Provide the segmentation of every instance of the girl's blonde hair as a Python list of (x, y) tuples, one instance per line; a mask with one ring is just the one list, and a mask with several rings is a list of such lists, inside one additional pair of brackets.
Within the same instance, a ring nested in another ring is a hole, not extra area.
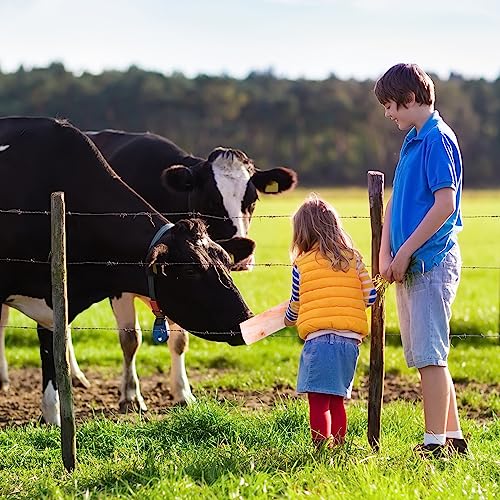
[(292, 261), (302, 254), (311, 251), (316, 247), (325, 258), (330, 261), (333, 269), (346, 272), (350, 267), (352, 259), (360, 257), (359, 253), (354, 247), (350, 236), (343, 230), (340, 218), (333, 207), (318, 197), (315, 193), (311, 193), (293, 216), (293, 236), (290, 251)]

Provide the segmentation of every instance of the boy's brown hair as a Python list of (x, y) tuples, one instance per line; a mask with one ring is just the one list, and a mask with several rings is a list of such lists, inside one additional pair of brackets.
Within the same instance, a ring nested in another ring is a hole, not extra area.
[(417, 64), (407, 64), (402, 63), (392, 66), (376, 83), (374, 89), (375, 94), (380, 103), (384, 105), (390, 101), (394, 101), (399, 109), (400, 104), (405, 107), (411, 99), (411, 93), (415, 94), (415, 101), (420, 104), (430, 105), (434, 104), (435, 98), (434, 83), (427, 73), (420, 68)]

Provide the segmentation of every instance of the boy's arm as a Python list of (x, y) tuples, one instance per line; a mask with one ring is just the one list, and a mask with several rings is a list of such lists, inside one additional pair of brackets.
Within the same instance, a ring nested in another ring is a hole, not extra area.
[(412, 254), (419, 248), (433, 235), (438, 231), (450, 216), (454, 213), (456, 206), (456, 196), (454, 188), (444, 188), (437, 190), (434, 194), (434, 204), (411, 235), (400, 248), (393, 260), (390, 266), (393, 279), (398, 282), (402, 282), (410, 261)]
[(392, 204), (392, 196), (387, 203), (386, 208), (382, 231), (381, 244), (379, 252), (379, 272), (382, 277), (391, 283), (394, 281), (393, 275), (391, 267), (392, 258), (390, 246), (390, 227)]
[(292, 271), (292, 291), (290, 301), (287, 309), (285, 315), (284, 322), (286, 326), (295, 326), (298, 317), (299, 305), (299, 292), (300, 274), (297, 267), (294, 264)]

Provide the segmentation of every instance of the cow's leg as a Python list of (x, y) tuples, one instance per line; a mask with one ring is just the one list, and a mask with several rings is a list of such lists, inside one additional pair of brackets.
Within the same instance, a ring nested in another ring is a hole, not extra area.
[(8, 373), (8, 365), (5, 353), (5, 328), (8, 322), (9, 312), (9, 307), (2, 304), (0, 312), (0, 391), (8, 391), (10, 384)]
[(168, 344), (171, 356), (171, 367), (170, 378), (171, 392), (173, 396), (174, 402), (182, 404), (190, 404), (196, 400), (192, 393), (188, 379), (185, 366), (185, 354), (188, 349), (188, 333), (178, 325), (169, 321), (170, 333)]
[(59, 397), (57, 389), (53, 345), (53, 332), (38, 325), (37, 329), (40, 345), (40, 351), (42, 370), (42, 403), (41, 407), (44, 420), (46, 423), (60, 426), (60, 416)]
[[(0, 313), (0, 390), (7, 391), (10, 385), (8, 373), (8, 364), (5, 353), (5, 327), (8, 321), (10, 308), (6, 305), (2, 305)], [(73, 386), (82, 386), (86, 388), (90, 387), (90, 383), (80, 368), (76, 359), (71, 336), (71, 331), (68, 327), (68, 350), (70, 367), (72, 378)]]
[(68, 356), (71, 376), (72, 378), (72, 385), (75, 387), (80, 387), (89, 388), (91, 384), (90, 383), (80, 368), (78, 364), (74, 350), (71, 333), (71, 329), (69, 326), (68, 331), (67, 343), (68, 351)]
[(142, 342), (142, 333), (137, 318), (134, 305), (134, 295), (130, 293), (123, 293), (119, 299), (115, 298), (111, 300), (112, 309), (116, 319), (119, 331), (119, 337), (124, 359), (123, 370), (120, 392), (119, 408), (120, 412), (124, 413), (130, 410), (139, 410), (146, 411), (147, 408), (140, 390), (140, 385), (136, 370), (136, 354)]

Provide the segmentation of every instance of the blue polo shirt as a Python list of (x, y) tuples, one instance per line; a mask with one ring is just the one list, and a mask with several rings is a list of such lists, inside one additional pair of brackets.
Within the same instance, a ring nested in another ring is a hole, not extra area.
[(434, 193), (441, 188), (453, 188), (456, 194), (456, 210), (436, 233), (413, 254), (415, 262), (409, 271), (426, 272), (439, 264), (456, 242), (456, 233), (462, 229), (461, 211), (460, 207), (462, 184), (462, 159), (456, 136), (449, 126), (443, 121), (438, 112), (434, 111), (418, 133), (414, 126), (407, 134), (402, 145), (393, 183), (392, 205), (390, 231), (390, 243), (393, 256), (414, 231), (434, 204)]

